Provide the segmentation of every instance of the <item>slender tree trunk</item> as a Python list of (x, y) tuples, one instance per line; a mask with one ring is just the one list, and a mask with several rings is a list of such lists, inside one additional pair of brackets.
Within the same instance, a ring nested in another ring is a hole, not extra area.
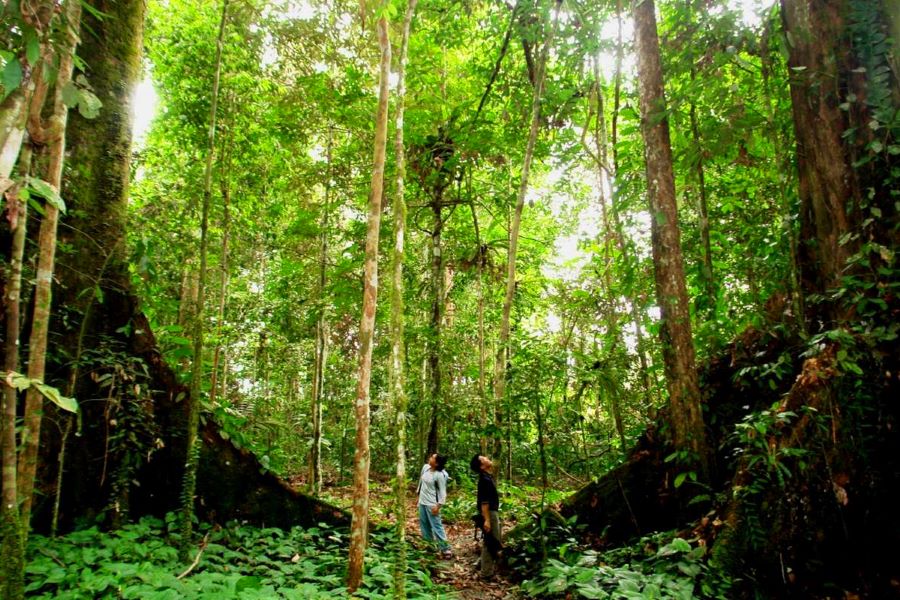
[(778, 197), (782, 230), (788, 246), (789, 256), (789, 276), (788, 289), (791, 299), (793, 318), (800, 331), (805, 331), (804, 309), (803, 305), (804, 301), (800, 278), (800, 270), (797, 232), (794, 224), (795, 220), (791, 200), (790, 191), (793, 168), (786, 157), (783, 145), (785, 141), (777, 123), (777, 116), (771, 93), (770, 76), (772, 69), (769, 47), (769, 28), (767, 27), (760, 44), (761, 71), (766, 110), (767, 128), (774, 147), (776, 166), (778, 173)]
[(204, 188), (201, 212), (201, 232), (199, 264), (199, 277), (196, 310), (193, 323), (193, 356), (191, 368), (190, 407), (187, 435), (187, 452), (182, 493), (182, 503), (180, 553), (182, 560), (188, 560), (192, 539), (192, 521), (194, 513), (194, 497), (200, 448), (198, 434), (200, 407), (201, 387), (203, 372), (204, 311), (207, 267), (208, 224), (211, 196), (215, 146), (216, 122), (223, 48), (229, 0), (223, 0), (221, 16), (217, 41), (211, 100), (206, 163), (204, 175)]
[[(0, 596), (3, 600), (23, 598), (24, 593), (24, 566), (25, 562), (23, 530), (19, 514), (17, 488), (17, 458), (15, 429), (16, 421), (17, 395), (16, 388), (8, 384), (5, 379), (2, 384), (3, 391), (2, 421), (0, 425), (2, 453), (2, 506), (0, 510), (0, 539), (3, 549), (0, 553)], [(7, 216), (13, 233), (6, 283), (6, 297), (5, 368), (7, 372), (17, 372), (19, 368), (20, 309), (21, 284), (28, 215), (27, 203), (18, 198), (22, 186), (14, 186), (7, 197)], [(30, 169), (31, 159), (31, 145), (26, 141), (20, 155), (20, 169), (23, 176), (27, 176)]]
[(214, 406), (216, 401), (218, 385), (218, 374), (222, 351), (222, 341), (229, 276), (229, 265), (228, 261), (230, 226), (230, 182), (231, 148), (227, 152), (225, 174), (221, 182), (221, 190), (223, 205), (222, 237), (220, 265), (219, 298), (216, 323), (216, 331), (215, 344), (211, 368), (210, 391), (210, 404)]
[(403, 280), (404, 252), (407, 210), (405, 199), (406, 158), (404, 142), (404, 121), (408, 44), (411, 25), (418, 0), (408, 0), (403, 26), (397, 72), (397, 102), (395, 120), (396, 188), (393, 201), (394, 243), (392, 266), (391, 319), (390, 325), (391, 337), (391, 395), (395, 413), (396, 449), (396, 472), (394, 508), (397, 535), (393, 579), (394, 598), (401, 600), (406, 599), (405, 574), (407, 564), (406, 549), (406, 537), (407, 499), (406, 448), (408, 399), (406, 393), (404, 338), (404, 313)]
[(530, 170), (540, 125), (540, 115), (547, 65), (552, 37), (552, 30), (546, 34), (539, 61), (538, 70), (535, 78), (529, 135), (526, 145), (520, 183), (509, 233), (509, 245), (507, 263), (507, 283), (499, 333), (498, 359), (495, 368), (495, 396), (498, 405), (502, 405), (506, 394), (506, 366), (509, 359), (510, 318), (516, 286), (516, 260), (521, 217), (529, 184)]
[[(18, 158), (26, 132), (27, 124), (32, 107), (32, 94), (43, 72), (42, 65), (51, 59), (51, 44), (48, 32), (56, 14), (56, 2), (48, 0), (29, 3), (27, 17), (29, 24), (40, 41), (38, 64), (29, 69), (25, 67), (23, 80), (0, 102), (0, 194), (8, 190), (12, 183), (10, 178)], [(23, 53), (11, 59), (26, 65), (27, 61)], [(18, 10), (12, 6), (4, 7), (4, 10)], [(26, 14), (24, 6), (21, 13)]]
[[(698, 188), (699, 228), (702, 251), (702, 262), (701, 271), (706, 299), (699, 303), (708, 313), (714, 315), (717, 301), (717, 287), (714, 275), (711, 246), (707, 196), (704, 166), (703, 148), (700, 133), (695, 104), (690, 102), (689, 112), (693, 142), (698, 154), (695, 170)], [(695, 80), (695, 70), (692, 64), (691, 71), (691, 80)]]
[(379, 87), (379, 101), (376, 115), (373, 166), (370, 195), (365, 257), (363, 304), (359, 338), (360, 348), (360, 366), (355, 406), (356, 420), (356, 446), (354, 460), (354, 478), (351, 534), (348, 573), (348, 590), (352, 595), (362, 582), (364, 557), (368, 531), (368, 492), (370, 459), (369, 440), (369, 408), (372, 355), (378, 282), (377, 261), (386, 148), (391, 51), (386, 17), (382, 16), (378, 21), (378, 33), (381, 56)]
[(431, 205), (434, 216), (434, 223), (431, 236), (432, 278), (431, 334), (432, 338), (429, 348), (429, 362), (431, 381), (430, 408), (431, 410), (426, 450), (426, 456), (437, 452), (438, 446), (438, 413), (441, 402), (442, 387), (441, 342), (444, 299), (444, 272), (442, 252), (442, 236), (443, 222), (442, 218), (443, 188), (440, 188)]
[[(616, 5), (617, 35), (616, 52), (614, 72), (614, 99), (611, 128), (611, 139), (613, 178), (618, 179), (619, 175), (618, 136), (618, 119), (621, 107), (622, 70), (623, 54), (623, 15), (622, 0), (617, 0)], [(649, 374), (649, 367), (643, 341), (642, 320), (633, 286), (628, 291), (630, 295), (628, 299), (631, 317), (635, 331), (635, 348), (639, 361), (641, 379), (645, 394), (649, 396), (651, 388)], [(633, 270), (634, 266), (621, 221), (617, 201), (618, 192), (614, 189), (612, 193), (610, 206), (617, 241), (624, 265), (629, 270)]]
[[(479, 360), (478, 385), (478, 392), (480, 408), (480, 425), (483, 431), (488, 423), (488, 401), (486, 392), (485, 371), (486, 358), (485, 353), (484, 310), (485, 306), (484, 289), (484, 269), (486, 257), (486, 247), (482, 242), (474, 202), (471, 207), (477, 247), (476, 264), (477, 276), (477, 311)], [(480, 437), (480, 453), (487, 454), (488, 439), (483, 433)]]
[[(689, 116), (691, 133), (694, 149), (697, 153), (697, 159), (694, 167), (696, 178), (698, 196), (699, 228), (702, 252), (701, 273), (705, 298), (697, 298), (697, 306), (708, 316), (714, 316), (717, 302), (717, 287), (714, 275), (711, 246), (703, 147), (697, 115), (696, 105), (691, 98), (689, 105)], [(690, 79), (693, 86), (697, 76), (692, 45), (688, 52), (690, 64)], [(693, 29), (695, 25), (693, 21), (693, 13), (694, 9), (693, 0), (688, 1), (688, 28)]]
[(320, 494), (322, 481), (321, 468), (322, 402), (324, 391), (328, 346), (326, 288), (328, 239), (328, 219), (330, 208), (331, 180), (333, 176), (332, 158), (333, 136), (333, 128), (329, 126), (326, 151), (327, 171), (320, 237), (318, 287), (320, 307), (316, 327), (316, 342), (312, 391), (312, 404), (313, 431), (309, 462), (309, 486), (313, 496)]
[(689, 311), (678, 224), (671, 148), (667, 118), (661, 118), (666, 108), (654, 4), (653, 0), (638, 0), (633, 4), (638, 71), (638, 83), (641, 111), (641, 128), (645, 143), (645, 156), (651, 219), (651, 232), (656, 280), (657, 299), (661, 310), (661, 337), (676, 449), (687, 452), (692, 456), (684, 456), (685, 464), (699, 467), (702, 477), (706, 477), (707, 453)]
[[(41, 222), (38, 246), (39, 255), (36, 277), (34, 312), (29, 347), (28, 377), (40, 381), (44, 379), (51, 306), (51, 291), (56, 249), (57, 228), (60, 210), (51, 201), (45, 204), (45, 215)], [(78, 42), (81, 13), (81, 5), (79, 1), (71, 0), (65, 4), (66, 21), (64, 42), (60, 51), (58, 72), (54, 87), (52, 114), (49, 125), (43, 128), (49, 136), (47, 143), (48, 163), (46, 181), (56, 190), (60, 190), (65, 154), (65, 133), (69, 109), (63, 99), (62, 89), (72, 80), (73, 58)], [(30, 387), (26, 394), (24, 418), (23, 449), (19, 458), (17, 489), (19, 495), (22, 525), (25, 530), (29, 528), (38, 455), (42, 417), (43, 397), (36, 389)], [(46, 85), (42, 80), (38, 85)]]

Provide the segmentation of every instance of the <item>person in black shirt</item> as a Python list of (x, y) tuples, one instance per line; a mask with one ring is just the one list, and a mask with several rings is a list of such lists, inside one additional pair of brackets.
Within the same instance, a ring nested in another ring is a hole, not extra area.
[(500, 548), (502, 548), (502, 533), (499, 518), (499, 496), (492, 475), (493, 462), (487, 457), (482, 455), (475, 455), (470, 462), (470, 468), (479, 475), (477, 490), (477, 509), (484, 521), (483, 529), (484, 535), (481, 556), (481, 577), (488, 580), (494, 576)]

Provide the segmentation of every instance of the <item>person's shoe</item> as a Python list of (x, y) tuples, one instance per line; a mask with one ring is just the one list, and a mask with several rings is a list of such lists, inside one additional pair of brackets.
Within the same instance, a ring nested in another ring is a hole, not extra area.
[(453, 555), (452, 551), (448, 549), (440, 552), (439, 557), (443, 559), (452, 559)]

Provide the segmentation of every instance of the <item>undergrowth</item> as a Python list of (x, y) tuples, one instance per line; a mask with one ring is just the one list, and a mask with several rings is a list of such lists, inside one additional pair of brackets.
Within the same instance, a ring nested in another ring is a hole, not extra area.
[[(262, 529), (231, 523), (223, 528), (200, 525), (206, 544), (195, 568), (179, 580), (188, 567), (177, 559), (177, 518), (170, 514), (166, 521), (148, 517), (107, 534), (94, 527), (54, 539), (33, 535), (29, 540), (26, 574), (26, 594), (32, 598), (92, 599), (97, 598), (129, 598), (153, 600), (198, 599), (208, 600), (279, 598), (308, 600), (347, 597), (345, 581), (349, 533), (321, 524), (317, 527), (284, 530), (272, 528)], [(366, 571), (363, 587), (355, 594), (356, 598), (391, 598), (392, 556), (389, 550), (389, 534), (373, 534), (366, 555)], [(414, 548), (409, 548), (406, 591), (409, 598), (448, 598), (450, 591), (431, 582), (427, 566), (430, 559)]]
[(532, 578), (522, 582), (521, 589), (528, 596), (538, 598), (566, 598), (650, 600), (659, 599), (688, 600), (699, 598), (728, 599), (729, 584), (706, 560), (706, 547), (694, 545), (670, 532), (663, 532), (644, 537), (636, 544), (601, 553), (591, 550), (583, 550), (565, 543), (550, 550), (542, 568)]

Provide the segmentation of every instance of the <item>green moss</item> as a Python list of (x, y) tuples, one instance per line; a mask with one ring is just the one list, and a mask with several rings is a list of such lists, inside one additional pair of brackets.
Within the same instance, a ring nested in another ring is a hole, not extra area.
[(21, 528), (16, 514), (12, 511), (4, 511), (0, 528), (0, 581), (0, 600), (18, 600), (24, 597), (24, 542)]

